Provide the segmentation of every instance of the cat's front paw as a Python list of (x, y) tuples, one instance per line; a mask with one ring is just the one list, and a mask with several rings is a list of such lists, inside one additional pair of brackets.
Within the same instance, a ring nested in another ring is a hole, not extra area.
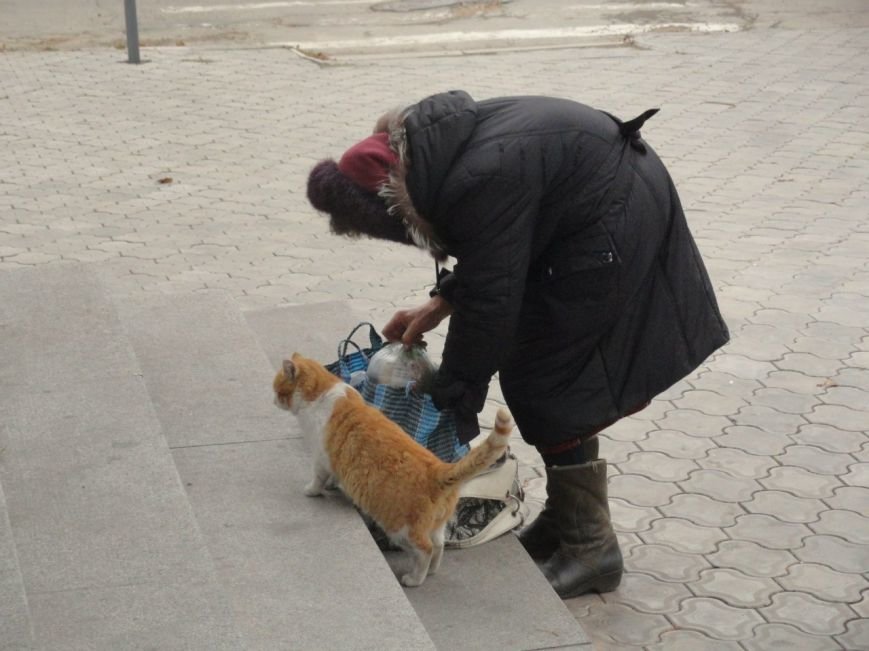
[(304, 487), (304, 494), (309, 497), (322, 496), (323, 494), (322, 487), (316, 482), (311, 482)]

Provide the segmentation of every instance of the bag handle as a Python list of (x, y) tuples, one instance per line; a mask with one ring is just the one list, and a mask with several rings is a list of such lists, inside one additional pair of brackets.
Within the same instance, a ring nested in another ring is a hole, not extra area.
[(356, 349), (357, 352), (364, 356), (364, 352), (358, 344), (350, 340), (344, 340), (339, 344), (338, 351), (338, 364), (341, 377), (345, 382), (349, 381), (350, 375), (345, 359), (348, 354), (346, 349), (350, 346)]
[(375, 327), (369, 322), (361, 322), (355, 326), (348, 336), (346, 340), (352, 340), (356, 333), (363, 327), (368, 326), (369, 330), (369, 340), (372, 348), (376, 348), (382, 346), (383, 341), (381, 336), (378, 333)]
[(370, 361), (370, 357), (366, 355), (362, 347), (353, 340), (353, 338), (359, 330), (368, 325), (369, 331), (369, 336), (370, 348), (375, 351), (379, 350), (383, 345), (383, 339), (377, 332), (376, 328), (369, 322), (360, 322), (351, 331), (348, 336), (339, 343), (337, 352), (339, 365), (342, 377), (349, 377), (349, 372), (347, 371), (345, 359), (348, 355), (347, 350), (351, 346)]

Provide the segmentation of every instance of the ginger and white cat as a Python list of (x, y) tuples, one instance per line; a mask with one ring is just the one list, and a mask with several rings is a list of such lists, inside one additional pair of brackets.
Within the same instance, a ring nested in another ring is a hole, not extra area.
[(290, 361), (285, 359), (273, 382), (276, 405), (295, 414), (309, 439), (315, 445), (314, 478), (304, 489), (307, 496), (322, 495), (330, 478), (334, 477), (351, 500), (378, 523), (394, 542), (411, 553), (413, 568), (400, 578), (404, 586), (418, 586), (439, 568), (444, 548), (444, 526), (456, 507), (461, 485), (489, 467), (505, 452), (513, 425), (512, 418), (505, 408), (498, 411), (495, 426), (485, 441), (456, 463), (445, 463), (415, 441), (377, 409), (366, 404), (358, 392), (316, 362), (295, 353)]

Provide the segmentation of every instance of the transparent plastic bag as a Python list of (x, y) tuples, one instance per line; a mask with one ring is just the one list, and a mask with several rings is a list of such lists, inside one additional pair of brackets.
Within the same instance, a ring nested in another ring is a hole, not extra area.
[(371, 382), (397, 388), (405, 388), (409, 382), (415, 382), (418, 389), (423, 389), (428, 386), (436, 372), (436, 368), (426, 353), (425, 348), (419, 345), (414, 345), (408, 348), (397, 342), (386, 345), (371, 357), (367, 370), (368, 378)]

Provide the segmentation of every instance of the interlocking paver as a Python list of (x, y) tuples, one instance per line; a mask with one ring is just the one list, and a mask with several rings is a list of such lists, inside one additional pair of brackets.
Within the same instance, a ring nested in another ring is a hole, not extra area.
[[(734, 334), (732, 341), (728, 345), (729, 353), (744, 356), (755, 361), (775, 361), (790, 351), (786, 344), (790, 339), (795, 339), (799, 334), (795, 329), (792, 338), (782, 334), (779, 327), (757, 323), (758, 311), (750, 319), (756, 323), (749, 324)], [(766, 301), (766, 296), (761, 300)]]
[(654, 436), (638, 442), (636, 445), (644, 450), (662, 452), (670, 457), (682, 459), (702, 459), (710, 449), (715, 447), (711, 439), (689, 436), (681, 432), (670, 430), (660, 430), (655, 432)]
[(53, 262), (57, 262), (61, 260), (61, 256), (25, 250), (15, 254), (4, 258), (4, 262), (11, 266), (33, 266)]
[(776, 466), (775, 460), (770, 457), (751, 454), (739, 449), (731, 447), (710, 448), (706, 457), (697, 460), (698, 465), (706, 469), (719, 470), (736, 477), (755, 479), (763, 478), (768, 476), (771, 468)]
[(792, 414), (802, 414), (810, 412), (819, 402), (817, 396), (797, 393), (783, 389), (775, 388), (765, 388), (755, 391), (752, 401), (753, 404), (766, 406), (781, 412)]
[(853, 343), (850, 341), (835, 341), (820, 337), (799, 337), (787, 346), (794, 352), (801, 352), (810, 353), (820, 357), (835, 360), (841, 360), (847, 358), (853, 350)]
[(625, 474), (610, 478), (608, 490), (610, 497), (618, 497), (634, 505), (651, 507), (663, 505), (669, 503), (672, 496), (681, 491), (674, 483), (655, 481), (643, 476), (632, 474)]
[(790, 466), (771, 468), (768, 478), (758, 480), (766, 489), (787, 491), (799, 497), (818, 498), (832, 497), (834, 489), (842, 485), (837, 478), (814, 473), (802, 468)]
[(812, 594), (826, 601), (831, 601), (851, 603), (860, 601), (862, 591), (869, 587), (869, 581), (862, 576), (854, 574), (845, 574), (832, 569), (826, 565), (811, 563), (800, 563), (791, 566), (788, 570), (788, 575), (778, 578), (778, 583), (788, 591), (800, 591)]
[(781, 587), (774, 581), (768, 578), (750, 576), (733, 569), (725, 568), (715, 568), (702, 571), (700, 578), (690, 584), (691, 589), (697, 596), (714, 598), (719, 599), (732, 606), (742, 608), (755, 608), (771, 604), (770, 596), (781, 591)]
[(767, 431), (754, 426), (739, 425), (726, 428), (724, 434), (716, 438), (716, 442), (721, 445), (741, 449), (752, 454), (763, 456), (770, 456), (782, 453), (793, 440), (786, 434)]
[(755, 610), (732, 607), (719, 600), (702, 597), (695, 597), (684, 601), (679, 612), (669, 616), (677, 626), (700, 631), (716, 639), (727, 640), (743, 640), (750, 637), (753, 629), (764, 621)]
[(826, 452), (814, 447), (801, 445), (793, 445), (788, 447), (784, 454), (778, 455), (777, 460), (785, 466), (797, 466), (818, 474), (835, 475), (841, 475), (847, 473), (849, 467), (854, 463), (851, 455)]
[(623, 553), (629, 555), (633, 549), (643, 544), (642, 540), (636, 533), (621, 531), (616, 531), (616, 533), (620, 548), (622, 549)]
[(744, 508), (752, 513), (770, 515), (780, 520), (796, 523), (812, 523), (818, 520), (821, 512), (828, 508), (821, 500), (797, 497), (789, 493), (778, 491), (763, 490), (755, 493), (750, 500), (743, 503)]
[(648, 530), (652, 522), (662, 516), (653, 508), (633, 505), (621, 499), (615, 498), (610, 498), (609, 503), (613, 525), (616, 531), (621, 532), (639, 532)]
[(771, 433), (786, 434), (791, 434), (797, 431), (800, 425), (805, 424), (806, 420), (800, 415), (788, 414), (768, 407), (752, 405), (741, 409), (732, 418), (734, 422), (740, 425), (751, 426)]
[(818, 320), (830, 321), (862, 328), (869, 320), (869, 308), (864, 307), (865, 301), (861, 301), (860, 295), (842, 293), (836, 294), (818, 310)]
[(738, 355), (728, 355), (717, 358), (714, 362), (709, 365), (709, 368), (714, 371), (731, 375), (744, 380), (761, 380), (777, 368), (770, 362), (754, 360), (744, 356)]
[[(829, 510), (821, 513), (817, 522), (810, 523), (810, 527), (815, 533), (833, 535), (838, 536), (852, 542), (869, 546), (869, 517), (850, 511)], [(863, 513), (869, 513), (869, 504), (866, 504)], [(869, 561), (869, 552), (867, 552), (867, 561)]]
[(845, 406), (831, 405), (821, 405), (816, 407), (809, 413), (804, 416), (807, 420), (814, 423), (831, 425), (838, 428), (858, 432), (865, 431), (867, 424), (867, 417), (865, 411), (858, 411)]
[(680, 583), (662, 581), (646, 574), (635, 572), (628, 572), (624, 577), (617, 591), (603, 595), (604, 601), (608, 604), (620, 604), (629, 606), (641, 612), (665, 614), (677, 612), (683, 600), (692, 596), (691, 591)]
[(685, 492), (702, 494), (720, 501), (739, 502), (749, 499), (754, 492), (760, 490), (761, 486), (754, 480), (736, 476), (726, 471), (711, 469), (703, 469), (692, 472), (688, 480), (679, 483), (680, 488)]
[(725, 527), (734, 525), (737, 517), (745, 512), (739, 504), (716, 500), (704, 495), (685, 493), (674, 496), (670, 504), (660, 507), (661, 512), (670, 517), (683, 518), (701, 526), (714, 527)]
[(672, 626), (664, 616), (660, 615), (640, 613), (633, 609), (620, 604), (594, 603), (589, 606), (589, 614), (582, 620), (588, 623), (589, 630), (595, 647), (602, 647), (611, 642), (640, 645), (651, 639), (657, 640), (660, 635), (666, 631), (671, 630)]
[(659, 397), (653, 400), (646, 408), (634, 414), (632, 418), (643, 421), (657, 421), (664, 417), (666, 413), (674, 409), (673, 403)]
[(837, 429), (828, 425), (811, 424), (802, 426), (797, 434), (792, 435), (794, 441), (824, 449), (831, 452), (844, 453), (856, 453), (869, 441), (869, 436), (863, 432), (853, 432)]
[[(862, 328), (849, 326), (834, 322), (828, 321), (820, 321), (806, 325), (804, 332), (807, 336), (820, 337), (827, 340), (842, 343), (848, 343), (860, 339), (864, 334)], [(848, 266), (853, 266), (853, 262), (848, 262)]]
[(839, 368), (843, 366), (841, 360), (832, 360), (809, 353), (789, 353), (782, 356), (782, 359), (774, 362), (776, 367), (781, 370), (787, 370), (801, 372), (808, 375), (821, 376), (828, 376), (835, 375)]
[(597, 593), (590, 593), (571, 599), (565, 600), (565, 604), (574, 616), (578, 618), (583, 618), (588, 616), (590, 608), (594, 605), (604, 603), (601, 595)]
[[(773, 273), (764, 273), (754, 269), (749, 268), (742, 271), (736, 276), (734, 280), (749, 287), (759, 287), (774, 290), (787, 286), (788, 282), (793, 280), (796, 275), (792, 270), (781, 269), (777, 270)], [(757, 252), (761, 254), (764, 252)]]
[(649, 651), (697, 651), (701, 649), (705, 651), (741, 651), (739, 644), (735, 642), (715, 640), (699, 632), (687, 630), (678, 630), (665, 633), (661, 637), (661, 642), (645, 647)]
[(859, 486), (869, 488), (869, 462), (862, 462), (851, 465), (848, 472), (840, 477), (845, 484), (852, 486)]
[(862, 594), (862, 598), (860, 601), (851, 604), (852, 609), (861, 617), (864, 618), (869, 619), (869, 590), (864, 590)]
[(678, 582), (686, 582), (694, 580), (699, 577), (701, 570), (709, 567), (709, 563), (701, 555), (682, 552), (665, 545), (653, 544), (644, 544), (634, 548), (626, 558), (626, 566), (629, 571), (645, 572), (663, 581)]
[(654, 520), (649, 530), (639, 534), (643, 542), (668, 545), (678, 551), (703, 554), (714, 552), (718, 543), (728, 538), (721, 529), (696, 525), (688, 520), (672, 517)]
[(620, 472), (627, 474), (636, 474), (645, 476), (653, 480), (665, 482), (673, 482), (687, 479), (691, 471), (698, 469), (697, 464), (690, 460), (674, 458), (658, 452), (637, 452), (630, 455), (627, 460), (618, 464)]
[(810, 536), (804, 539), (802, 547), (794, 550), (794, 554), (802, 561), (827, 565), (836, 570), (846, 573), (862, 573), (866, 571), (867, 563), (867, 555), (865, 546), (853, 543), (836, 536), (820, 534)]
[[(720, 309), (727, 319), (729, 323), (738, 322), (743, 322), (750, 318), (761, 306), (759, 303), (739, 300), (732, 297), (722, 296), (718, 299)], [(734, 272), (741, 268), (741, 263), (731, 261), (707, 259), (707, 265), (711, 274), (723, 277), (728, 276), (730, 272)]]
[(606, 433), (607, 437), (613, 440), (629, 442), (636, 442), (644, 440), (648, 437), (649, 432), (656, 429), (655, 425), (645, 420), (631, 417), (623, 419), (606, 429)]
[(679, 431), (691, 436), (702, 437), (712, 437), (721, 434), (724, 429), (733, 423), (726, 417), (706, 414), (696, 410), (683, 409), (668, 411), (664, 417), (655, 422), (661, 430), (672, 430)]
[(707, 555), (707, 559), (716, 567), (727, 567), (736, 569), (747, 575), (762, 577), (774, 577), (784, 575), (789, 567), (799, 561), (791, 552), (778, 549), (773, 549), (745, 540), (729, 540), (722, 543), (714, 553)]
[(711, 391), (723, 395), (740, 397), (751, 395), (755, 390), (764, 386), (755, 380), (749, 380), (737, 377), (726, 373), (711, 371), (706, 371), (691, 380), (691, 384), (695, 389), (700, 390)]
[(825, 499), (826, 503), (835, 509), (844, 509), (853, 511), (859, 513), (865, 513), (867, 504), (869, 504), (869, 488), (857, 486), (844, 486), (835, 489), (833, 496)]
[(865, 619), (853, 620), (847, 623), (845, 634), (835, 636), (835, 638), (846, 650), (860, 650), (869, 648), (869, 619)]
[(735, 525), (726, 529), (727, 534), (734, 539), (752, 541), (767, 547), (775, 549), (796, 549), (804, 539), (811, 535), (812, 531), (805, 524), (784, 522), (774, 517), (764, 514), (748, 514), (738, 517)]
[(829, 637), (810, 635), (788, 624), (762, 624), (755, 629), (753, 638), (742, 643), (748, 651), (769, 651), (773, 649), (792, 649), (796, 651), (831, 651)]
[(766, 387), (771, 388), (777, 388), (803, 394), (813, 395), (817, 395), (823, 391), (824, 384), (830, 381), (829, 378), (822, 376), (815, 376), (796, 371), (777, 371), (771, 373), (763, 380)]
[(610, 438), (605, 432), (599, 435), (600, 444), (600, 449), (599, 453), (600, 457), (605, 459), (611, 464), (619, 465), (626, 461), (631, 454), (640, 450), (637, 443), (630, 441), (623, 441), (616, 439)]
[(783, 592), (773, 596), (771, 605), (758, 609), (768, 621), (789, 624), (806, 633), (818, 635), (845, 632), (845, 623), (853, 617), (853, 613), (846, 605), (833, 602), (823, 601), (809, 594), (801, 592)]
[(657, 396), (657, 399), (669, 402), (671, 403), (684, 395), (685, 392), (692, 390), (693, 388), (686, 378), (678, 382)]
[[(780, 331), (788, 328), (796, 331), (805, 329), (806, 325), (815, 319), (806, 316), (806, 315), (782, 309), (762, 309), (756, 313), (752, 321), (757, 324), (766, 324), (774, 327), (773, 331)], [(768, 339), (774, 339), (775, 334), (770, 334)], [(776, 245), (781, 238), (776, 238)]]
[(692, 409), (708, 415), (715, 415), (724, 416), (735, 413), (743, 406), (747, 404), (745, 400), (738, 397), (719, 394), (712, 391), (696, 390), (688, 390), (680, 398), (673, 400), (673, 405), (679, 409)]

